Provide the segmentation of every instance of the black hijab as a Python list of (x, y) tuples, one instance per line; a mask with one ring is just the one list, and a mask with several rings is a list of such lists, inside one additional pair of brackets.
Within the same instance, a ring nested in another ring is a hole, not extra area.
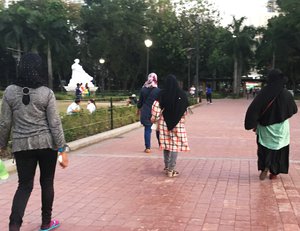
[(160, 93), (158, 99), (161, 109), (163, 109), (163, 113), (164, 119), (167, 125), (168, 130), (172, 130), (178, 123), (186, 111), (188, 106), (188, 99), (185, 92), (181, 90), (179, 86), (175, 76), (173, 75), (168, 75), (164, 82), (164, 87)]
[(263, 87), (259, 93), (254, 99), (248, 108), (246, 113), (245, 120), (245, 129), (249, 130), (257, 127), (258, 123), (264, 126), (272, 125), (273, 124), (282, 122), (289, 118), (297, 112), (297, 107), (293, 98), (292, 94), (284, 87), (286, 82), (287, 82), (287, 78), (283, 75), (281, 71), (276, 69), (270, 71), (267, 78), (267, 86)]
[(22, 100), (23, 104), (28, 105), (30, 101), (30, 95), (29, 88), (37, 88), (41, 86), (46, 86), (46, 75), (43, 75), (42, 71), (43, 69), (43, 63), (41, 57), (37, 54), (32, 53), (28, 53), (24, 55), (21, 58), (18, 68), (18, 77), (15, 83), (17, 85), (23, 88), (23, 96)]

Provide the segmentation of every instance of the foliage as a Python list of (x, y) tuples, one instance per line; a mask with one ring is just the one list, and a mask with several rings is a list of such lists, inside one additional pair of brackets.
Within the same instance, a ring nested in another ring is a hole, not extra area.
[(72, 55), (72, 52), (69, 52), (70, 45), (74, 44), (74, 39), (70, 36), (69, 29), (67, 22), (67, 10), (64, 3), (59, 0), (29, 0), (25, 1), (21, 1), (11, 5), (11, 6), (0, 13), (0, 33), (1, 31), (0, 41), (3, 41), (2, 45), (2, 49), (13, 48), (7, 50), (12, 53), (18, 61), (20, 58), (21, 53), (28, 52), (28, 51), (40, 53), (42, 57), (47, 57), (47, 65), (49, 80), (49, 87), (52, 88), (53, 81), (52, 77), (52, 56), (56, 57), (54, 65), (56, 69), (55, 73), (61, 75), (57, 69), (62, 66), (63, 60), (66, 60), (66, 54)]
[[(83, 138), (103, 132), (111, 129), (111, 113), (110, 108), (99, 108), (95, 113), (91, 114), (84, 112), (80, 113), (76, 115), (67, 115), (64, 113), (60, 114), (66, 141), (69, 142), (79, 139)], [(130, 124), (138, 121), (139, 119), (136, 113), (136, 107), (129, 106), (127, 107), (113, 107), (113, 128), (116, 128)], [(0, 156), (1, 158), (5, 158), (10, 157), (10, 153), (11, 147), (9, 147), (8, 152), (4, 153), (6, 156)]]
[[(63, 126), (65, 137), (67, 142), (97, 134), (111, 129), (111, 113), (110, 108), (99, 108), (95, 113), (91, 114), (84, 112), (75, 115), (71, 115), (61, 114), (61, 118)], [(136, 107), (113, 107), (113, 128), (117, 128), (132, 123), (137, 122), (139, 118), (137, 117), (136, 112)]]
[[(87, 72), (94, 77), (94, 81), (101, 91), (120, 90), (134, 91), (142, 86), (146, 76), (146, 59), (147, 49), (144, 44), (144, 39), (149, 38), (153, 41), (153, 45), (149, 49), (149, 70), (158, 73), (160, 83), (168, 73), (174, 73), (182, 83), (184, 88), (188, 89), (188, 65), (190, 69), (191, 83), (196, 83), (196, 77), (201, 81), (211, 81), (211, 79), (234, 78), (236, 92), (239, 87), (239, 79), (241, 75), (245, 75), (256, 65), (263, 74), (271, 65), (280, 68), (290, 77), (290, 83), (295, 89), (299, 80), (300, 66), (296, 64), (299, 62), (300, 38), (299, 26), (300, 4), (299, 0), (276, 0), (281, 13), (270, 20), (267, 28), (256, 30), (252, 27), (244, 26), (244, 18), (234, 19), (230, 27), (224, 28), (218, 24), (219, 18), (218, 12), (204, 0), (188, 0), (184, 1), (158, 0), (147, 1), (141, 0), (87, 0), (85, 5), (67, 3), (61, 0), (27, 0), (17, 2), (8, 8), (0, 9), (0, 76), (0, 84), (3, 88), (13, 81), (17, 75), (16, 66), (22, 52), (32, 51), (39, 52), (46, 61), (50, 88), (54, 84), (53, 89), (58, 89), (64, 79), (68, 84), (71, 74), (70, 66), (75, 58), (80, 58), (82, 64)], [(259, 34), (262, 39), (257, 51), (256, 61), (253, 57), (255, 34)], [(99, 57), (106, 60), (104, 65), (99, 66)], [(189, 63), (187, 56), (187, 50), (191, 51), (191, 58)], [(232, 32), (237, 36), (232, 40)]]

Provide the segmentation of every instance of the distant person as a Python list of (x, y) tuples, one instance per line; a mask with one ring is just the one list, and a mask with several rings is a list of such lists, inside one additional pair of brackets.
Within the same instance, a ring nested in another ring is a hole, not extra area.
[(90, 96), (90, 89), (88, 85), (88, 83), (86, 83), (84, 89), (84, 93), (83, 91), (84, 96)]
[(136, 106), (138, 102), (137, 98), (135, 94), (133, 94), (130, 96), (129, 97), (127, 101), (127, 106)]
[(95, 100), (91, 99), (88, 100), (87, 109), (89, 112), (90, 113), (92, 114), (93, 113), (96, 111), (96, 107)]
[(196, 89), (194, 85), (192, 85), (189, 90), (189, 93), (191, 97), (195, 97)]
[(199, 87), (198, 96), (198, 103), (201, 103), (202, 102), (202, 98), (203, 90), (202, 86)]
[(85, 91), (85, 87), (84, 87), (83, 83), (80, 83), (80, 90), (82, 95), (83, 95)]
[(80, 104), (81, 100), (77, 98), (76, 98), (73, 103), (70, 104), (67, 109), (67, 114), (69, 115), (73, 115), (79, 113), (81, 111)]
[(212, 104), (212, 89), (210, 84), (207, 84), (206, 91), (206, 97), (207, 103)]
[(250, 89), (248, 88), (246, 88), (246, 98), (249, 99), (250, 93)]
[(245, 118), (245, 129), (249, 130), (251, 129), (256, 132), (258, 149), (257, 151), (258, 161), (258, 168), (261, 172), (259, 178), (260, 180), (264, 180), (270, 171), (269, 179), (275, 179), (278, 174), (283, 173), (287, 174), (289, 167), (289, 153), (290, 135), (289, 120), (297, 111), (297, 107), (293, 97), (284, 86), (287, 80), (280, 70), (271, 70), (267, 77), (267, 84), (253, 100), (247, 110)]
[(81, 99), (82, 97), (82, 93), (80, 87), (80, 83), (77, 83), (77, 85), (75, 89), (75, 95), (76, 99)]
[(65, 152), (66, 144), (60, 118), (57, 111), (55, 95), (52, 90), (45, 86), (48, 77), (42, 73), (42, 60), (40, 55), (29, 53), (22, 56), (18, 67), (19, 69), (19, 75), (15, 83), (7, 87), (3, 96), (0, 117), (0, 149), (6, 149), (9, 138), (12, 137), (12, 152), (16, 161), (18, 177), (18, 187), (14, 196), (10, 217), (9, 227), (9, 231), (19, 231), (22, 224), (26, 206), (32, 191), (34, 184), (34, 178), (37, 166), (39, 166), (41, 191), (41, 224), (40, 231), (52, 230), (60, 225), (59, 221), (52, 218), (52, 209), (54, 197), (54, 179), (56, 166), (58, 155), (58, 151), (63, 155), (62, 162), (59, 163), (64, 169), (69, 164)]
[(138, 103), (137, 106), (140, 111), (140, 120), (141, 122), (144, 127), (144, 136), (145, 148), (144, 152), (149, 153), (151, 152), (151, 135), (152, 129), (151, 131), (152, 122), (150, 121), (151, 117), (151, 108), (153, 103), (157, 98), (160, 90), (158, 87), (157, 79), (157, 75), (154, 73), (150, 73), (147, 80), (144, 84), (141, 90)]
[(176, 169), (175, 170), (178, 152), (184, 152), (190, 150), (187, 139), (187, 136), (185, 128), (185, 116), (187, 112), (188, 104), (188, 99), (185, 92), (181, 90), (176, 79), (175, 75), (169, 75), (164, 82), (163, 88), (159, 95), (158, 99), (153, 103), (152, 110), (152, 115), (151, 120), (153, 123), (158, 122), (158, 128), (160, 133), (159, 137), (164, 156), (164, 162), (165, 166), (164, 171), (168, 177), (174, 177), (180, 174)]

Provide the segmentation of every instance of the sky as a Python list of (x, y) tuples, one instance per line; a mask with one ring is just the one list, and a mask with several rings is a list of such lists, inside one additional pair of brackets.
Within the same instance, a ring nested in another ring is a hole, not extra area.
[(236, 18), (240, 18), (244, 16), (247, 18), (246, 23), (248, 25), (260, 26), (264, 24), (266, 24), (267, 20), (266, 17), (268, 16), (272, 16), (267, 12), (266, 3), (267, 5), (267, 0), (208, 0), (208, 2), (213, 3), (215, 6), (220, 12), (220, 17), (223, 18), (221, 22), (222, 26), (226, 26), (232, 22), (232, 15), (235, 15)]

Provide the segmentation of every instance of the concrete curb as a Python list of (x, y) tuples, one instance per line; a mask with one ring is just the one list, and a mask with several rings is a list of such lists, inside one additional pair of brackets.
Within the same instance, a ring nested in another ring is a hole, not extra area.
[[(138, 128), (142, 126), (139, 121), (135, 123), (131, 124), (118, 128), (104, 132), (91, 136), (77, 140), (67, 143), (70, 148), (71, 151), (73, 151), (93, 144), (111, 138), (115, 137), (130, 131)], [(14, 159), (11, 159), (3, 161), (6, 168), (8, 172), (14, 172), (16, 171), (16, 167)]]
[[(131, 124), (111, 130), (104, 132), (91, 136), (77, 140), (67, 143), (70, 148), (71, 151), (73, 151), (105, 140), (111, 138), (115, 137), (135, 129), (142, 127), (141, 123), (140, 122), (136, 122), (136, 123)], [(8, 172), (14, 172), (16, 171), (16, 167), (14, 159), (10, 159), (8, 160), (3, 161)], [(192, 109), (201, 105), (201, 103), (199, 103), (188, 107)]]

